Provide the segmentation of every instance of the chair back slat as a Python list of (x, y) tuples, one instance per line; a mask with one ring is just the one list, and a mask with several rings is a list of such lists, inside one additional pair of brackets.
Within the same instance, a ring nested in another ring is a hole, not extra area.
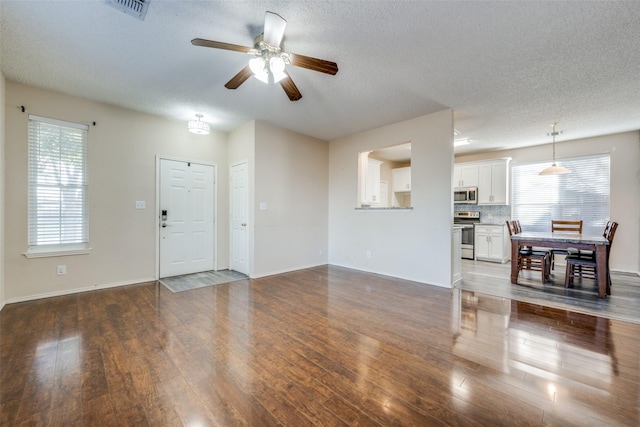
[(516, 234), (518, 234), (522, 232), (522, 227), (521, 229), (520, 221), (519, 220), (515, 220), (513, 221), (514, 227)]
[(616, 231), (618, 226), (617, 222), (608, 221), (606, 225), (603, 233), (603, 237), (605, 237), (609, 242), (609, 246), (611, 246)]
[(522, 231), (519, 220), (510, 220), (512, 221), (507, 220), (506, 222), (510, 236), (518, 234), (520, 234)]
[(558, 232), (569, 233), (582, 234), (583, 220), (551, 220), (551, 232)]

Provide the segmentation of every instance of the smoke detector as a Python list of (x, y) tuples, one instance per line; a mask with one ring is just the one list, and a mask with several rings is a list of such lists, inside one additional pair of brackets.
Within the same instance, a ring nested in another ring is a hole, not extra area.
[(108, 3), (115, 8), (127, 14), (135, 17), (144, 21), (150, 0), (108, 0)]

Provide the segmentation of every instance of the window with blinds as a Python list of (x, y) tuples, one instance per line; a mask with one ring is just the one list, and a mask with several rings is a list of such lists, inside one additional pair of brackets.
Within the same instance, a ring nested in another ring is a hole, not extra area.
[(610, 215), (610, 154), (596, 155), (564, 159), (555, 163), (568, 169), (571, 173), (563, 175), (538, 176), (539, 171), (548, 166), (548, 162), (512, 165), (512, 218), (520, 221), (524, 231), (550, 232), (551, 220), (583, 220), (583, 234), (601, 234)]
[(43, 252), (70, 251), (86, 249), (88, 244), (87, 181), (87, 139), (88, 127), (84, 125), (29, 115), (28, 160), (28, 238), (29, 252)]

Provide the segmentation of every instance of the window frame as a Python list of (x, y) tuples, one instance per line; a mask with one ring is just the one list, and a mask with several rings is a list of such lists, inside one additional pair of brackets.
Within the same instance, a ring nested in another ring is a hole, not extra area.
[[(556, 161), (556, 165), (566, 167), (571, 173), (564, 175), (539, 176), (538, 172), (549, 165), (548, 161), (522, 163), (514, 163), (511, 170), (512, 194), (511, 204), (512, 218), (519, 220), (526, 231), (551, 232), (551, 220), (583, 220), (583, 234), (600, 235), (610, 217), (611, 201), (611, 162), (610, 153), (603, 153), (567, 158)], [(523, 203), (522, 200), (530, 197), (529, 203)], [(540, 194), (549, 190), (552, 194)], [(537, 190), (538, 194), (531, 195)]]
[[(28, 258), (74, 255), (90, 253), (89, 238), (88, 175), (88, 129), (87, 125), (28, 114), (28, 144), (27, 233), (27, 251), (23, 254)], [(48, 153), (43, 152), (47, 143), (55, 147)], [(65, 214), (65, 197), (71, 204), (66, 206), (67, 214)], [(48, 209), (48, 215), (43, 213), (43, 205)], [(49, 189), (48, 198), (43, 189)], [(45, 171), (45, 161), (50, 161)], [(50, 160), (58, 156), (54, 162)]]

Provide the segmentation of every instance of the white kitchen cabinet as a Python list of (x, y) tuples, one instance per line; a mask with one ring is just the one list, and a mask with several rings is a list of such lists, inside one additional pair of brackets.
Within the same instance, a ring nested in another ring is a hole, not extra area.
[(411, 191), (411, 167), (404, 167), (400, 168), (396, 168), (392, 169), (392, 184), (393, 192), (407, 192)]
[(477, 187), (479, 184), (479, 169), (478, 164), (464, 164), (454, 165), (454, 187)]
[(508, 190), (509, 159), (501, 159), (478, 164), (478, 204), (491, 205), (506, 205), (509, 203)]
[(479, 224), (475, 226), (474, 248), (476, 260), (504, 263), (508, 261), (510, 257), (510, 239), (506, 225), (491, 225)]
[(368, 157), (364, 163), (360, 166), (364, 166), (364, 171), (361, 170), (363, 180), (361, 190), (361, 204), (376, 205), (380, 203), (380, 184), (381, 166), (383, 162)]

